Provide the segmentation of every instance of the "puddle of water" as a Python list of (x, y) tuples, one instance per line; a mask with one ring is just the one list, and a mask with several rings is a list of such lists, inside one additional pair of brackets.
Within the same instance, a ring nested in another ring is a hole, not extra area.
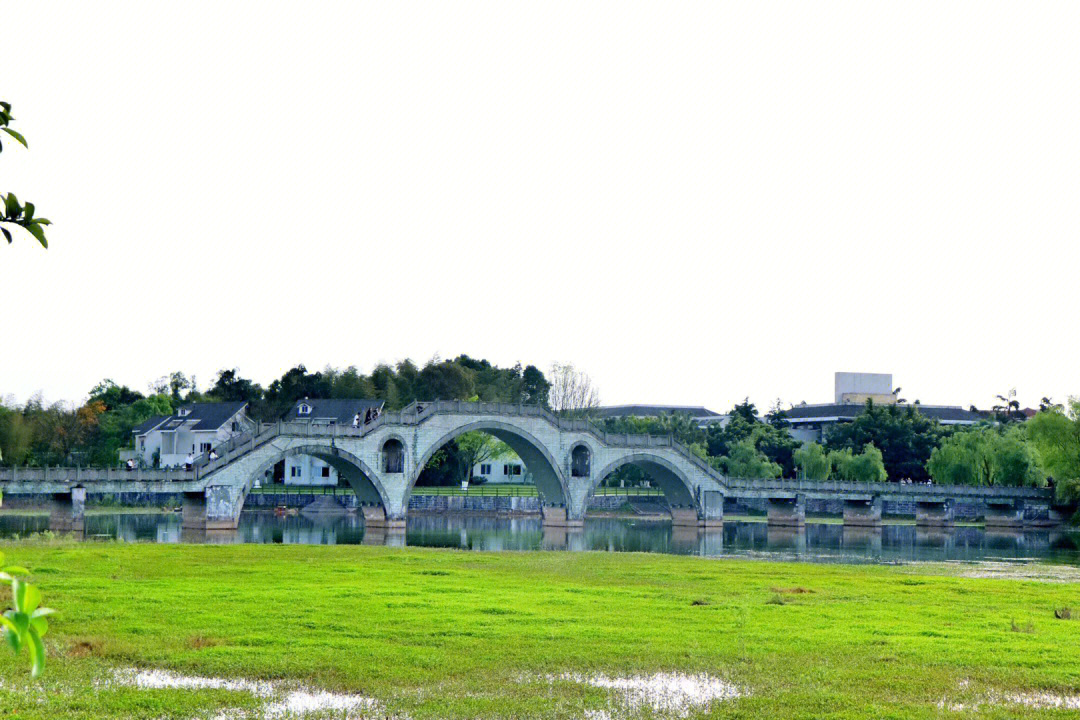
[[(612, 677), (601, 674), (565, 674), (558, 678), (613, 691), (627, 709), (634, 710), (648, 708), (657, 713), (686, 717), (693, 711), (706, 709), (714, 702), (734, 699), (746, 694), (736, 686), (716, 677), (705, 674), (656, 673), (651, 675), (639, 675), (624, 677)], [(589, 713), (586, 717), (595, 720), (605, 720), (610, 716), (602, 711), (598, 713)]]
[[(1004, 693), (997, 691), (990, 691), (971, 703), (951, 702), (945, 700), (939, 701), (938, 707), (954, 712), (978, 711), (981, 706), (1022, 705), (1036, 709), (1073, 709), (1080, 710), (1080, 695), (1063, 695), (1044, 691), (1040, 692)], [(969, 684), (965, 681), (961, 681), (960, 686), (963, 690)]]
[[(311, 714), (331, 712), (344, 720), (364, 717), (379, 710), (379, 704), (374, 699), (359, 695), (333, 693), (293, 687), (287, 687), (275, 682), (193, 676), (188, 676), (161, 670), (122, 670), (115, 674), (114, 683), (149, 689), (221, 689), (239, 692), (247, 692), (267, 700), (258, 716), (269, 719), (286, 718), (301, 718)], [(245, 712), (227, 711), (216, 716), (213, 720), (242, 720), (248, 716)]]

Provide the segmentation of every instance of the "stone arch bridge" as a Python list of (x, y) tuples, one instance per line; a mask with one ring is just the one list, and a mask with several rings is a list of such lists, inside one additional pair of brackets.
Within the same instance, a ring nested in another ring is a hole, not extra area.
[(1025, 503), (1052, 506), (1052, 491), (1029, 488), (950, 487), (726, 478), (671, 437), (603, 433), (589, 421), (562, 419), (537, 406), (442, 401), (412, 404), (400, 411), (384, 412), (378, 419), (359, 428), (298, 422), (265, 423), (254, 433), (241, 435), (218, 447), (219, 458), (197, 457), (194, 470), (140, 470), (126, 472), (115, 469), (44, 468), (0, 470), (0, 490), (6, 493), (53, 496), (55, 529), (79, 529), (86, 493), (142, 492), (155, 493), (184, 493), (184, 527), (211, 529), (235, 529), (251, 486), (284, 457), (297, 454), (313, 455), (334, 467), (356, 492), (368, 526), (404, 529), (409, 499), (420, 472), (438, 449), (463, 433), (474, 430), (485, 431), (506, 443), (521, 457), (533, 479), (541, 499), (544, 525), (575, 528), (582, 524), (590, 497), (603, 479), (624, 465), (637, 465), (662, 489), (676, 526), (705, 526), (722, 523), (725, 497), (751, 498), (766, 503), (770, 525), (804, 524), (806, 499), (842, 500), (845, 525), (880, 525), (883, 501), (904, 502), (915, 508), (916, 522), (930, 526), (951, 523), (953, 503), (977, 503), (984, 507), (986, 520), (1010, 527), (1023, 522)]
[(415, 403), (399, 412), (385, 412), (375, 421), (360, 428), (286, 421), (263, 426), (256, 435), (238, 438), (213, 462), (198, 464), (198, 482), (205, 508), (196, 508), (198, 498), (193, 496), (188, 519), (196, 523), (199, 512), (205, 512), (207, 527), (234, 527), (251, 485), (285, 457), (297, 454), (311, 455), (332, 465), (356, 492), (368, 525), (393, 527), (404, 526), (410, 494), (423, 468), (436, 451), (463, 433), (476, 430), (491, 434), (511, 447), (525, 463), (540, 495), (545, 524), (573, 526), (582, 524), (588, 501), (600, 481), (625, 464), (640, 466), (663, 491), (676, 522), (696, 525), (709, 519), (709, 501), (720, 504), (715, 511), (722, 517), (723, 477), (686, 448), (668, 437), (607, 434), (586, 421), (562, 419), (540, 407), (494, 403), (435, 402)]

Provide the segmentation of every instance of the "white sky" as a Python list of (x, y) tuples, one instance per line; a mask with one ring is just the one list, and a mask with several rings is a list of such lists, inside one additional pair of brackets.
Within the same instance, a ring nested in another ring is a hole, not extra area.
[(890, 372), (909, 401), (990, 406), (994, 395), (1017, 386), (1023, 404), (1079, 393), (1077, 311), (1080, 306), (1080, 2), (581, 3), (111, 3), (33, 2), (4, 4), (0, 96), (11, 103), (30, 152), (4, 142), (0, 183), (54, 221), (47, 252), (28, 237), (0, 248), (3, 312), (0, 394), (79, 400), (103, 376), (145, 391), (149, 381), (175, 369), (196, 375), (204, 389), (219, 368), (235, 366), (264, 385), (300, 361), (312, 369), (466, 353), (502, 364), (571, 360), (594, 376), (604, 402), (700, 403), (721, 411), (748, 394), (757, 403), (831, 400), (834, 370)]

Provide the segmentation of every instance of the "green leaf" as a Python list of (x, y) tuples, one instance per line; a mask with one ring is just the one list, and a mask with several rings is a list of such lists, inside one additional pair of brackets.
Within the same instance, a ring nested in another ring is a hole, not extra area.
[(26, 202), (24, 206), (24, 210), (25, 218), (28, 221), (33, 219), (33, 215), (35, 208), (32, 202)]
[(3, 568), (3, 572), (10, 573), (27, 574), (25, 575), (31, 574), (29, 570), (22, 566), (8, 566)]
[(43, 617), (56, 614), (58, 612), (54, 609), (45, 607), (40, 607), (31, 614), (31, 618), (39, 617)]
[(16, 631), (10, 629), (5, 631), (5, 634), (9, 645), (17, 656), (20, 651), (21, 647), (20, 638), (20, 634)]
[(29, 148), (25, 139), (21, 134), (14, 130), (8, 127), (2, 127), (1, 129), (13, 137), (25, 147)]
[(41, 637), (32, 626), (29, 630), (30, 641), (29, 648), (31, 653), (32, 667), (32, 677), (36, 678), (40, 676), (44, 668), (45, 662), (45, 648)]
[(43, 617), (32, 617), (30, 619), (30, 623), (29, 627), (37, 632), (38, 635), (43, 637), (47, 633), (48, 627), (48, 621)]
[(9, 632), (13, 632), (17, 633), (18, 629), (11, 620), (11, 619), (4, 615), (0, 615), (0, 624), (3, 628)]
[(38, 218), (34, 221), (36, 222), (40, 225), (47, 226), (53, 224), (48, 219), (42, 218)]
[(8, 218), (13, 220), (17, 218), (21, 210), (20, 206), (14, 193), (12, 192), (7, 195), (5, 203), (5, 208)]
[(36, 238), (37, 238), (43, 247), (47, 249), (48, 245), (44, 232), (40, 225), (35, 222), (25, 226), (28, 231)]
[(16, 578), (12, 582), (13, 588), (14, 600), (15, 608), (18, 614), (25, 614), (28, 616), (40, 605), (41, 595), (37, 588)]

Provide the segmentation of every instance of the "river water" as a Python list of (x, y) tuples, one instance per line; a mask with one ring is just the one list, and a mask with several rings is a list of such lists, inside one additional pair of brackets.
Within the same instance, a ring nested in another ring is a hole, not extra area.
[[(880, 562), (1029, 560), (1080, 565), (1080, 534), (1059, 530), (990, 533), (979, 527), (958, 527), (943, 531), (927, 531), (910, 524), (887, 524), (876, 530), (846, 527), (836, 523), (808, 523), (804, 530), (772, 528), (763, 522), (727, 520), (722, 529), (699, 530), (674, 527), (669, 522), (619, 518), (589, 518), (579, 531), (544, 528), (540, 519), (450, 515), (412, 515), (404, 533), (365, 528), (359, 514), (278, 516), (271, 512), (243, 512), (236, 531), (199, 532), (181, 529), (181, 514), (164, 512), (128, 513), (99, 512), (86, 515), (86, 540), (122, 539), (127, 541), (241, 543), (328, 544), (365, 544), (455, 548), (490, 551), (549, 550), (668, 553), (672, 554), (855, 563)], [(48, 529), (48, 519), (45, 515), (0, 513), (0, 538), (22, 536)]]

